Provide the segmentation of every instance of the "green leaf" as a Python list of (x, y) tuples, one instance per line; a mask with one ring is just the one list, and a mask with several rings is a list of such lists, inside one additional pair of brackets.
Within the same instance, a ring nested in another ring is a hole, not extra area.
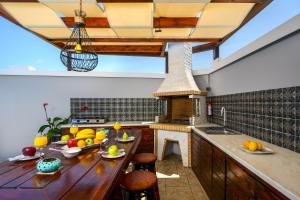
[(52, 130), (49, 130), (47, 134), (48, 141), (50, 141), (50, 138), (56, 133)]
[(50, 128), (50, 125), (44, 125), (40, 127), (38, 131), (38, 133), (43, 133), (46, 128)]
[(53, 120), (53, 123), (59, 121), (63, 119), (59, 117), (55, 117)]

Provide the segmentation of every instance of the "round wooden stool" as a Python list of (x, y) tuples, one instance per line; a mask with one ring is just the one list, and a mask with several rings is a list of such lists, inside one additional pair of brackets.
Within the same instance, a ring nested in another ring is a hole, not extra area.
[(148, 200), (153, 200), (157, 199), (155, 193), (155, 188), (157, 184), (157, 178), (155, 174), (154, 173), (140, 170), (136, 171), (134, 171), (127, 174), (125, 176), (120, 185), (121, 185), (123, 198), (125, 200), (142, 200), (140, 199), (145, 198)]
[(139, 169), (155, 172), (155, 162), (157, 159), (156, 155), (155, 155), (152, 153), (140, 153), (135, 155), (133, 159), (134, 164), (135, 168), (135, 170), (141, 170)]

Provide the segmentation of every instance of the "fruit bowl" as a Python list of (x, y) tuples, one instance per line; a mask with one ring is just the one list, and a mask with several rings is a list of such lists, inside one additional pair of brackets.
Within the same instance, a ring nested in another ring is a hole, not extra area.
[(81, 148), (77, 147), (70, 147), (72, 148), (68, 148), (61, 151), (63, 155), (67, 158), (72, 158), (78, 155), (82, 150)]

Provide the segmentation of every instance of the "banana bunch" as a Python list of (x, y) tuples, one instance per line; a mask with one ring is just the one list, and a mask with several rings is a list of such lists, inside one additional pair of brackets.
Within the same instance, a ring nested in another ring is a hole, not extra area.
[(76, 138), (74, 139), (80, 140), (82, 139), (95, 138), (95, 131), (92, 129), (84, 129), (80, 131), (76, 134)]

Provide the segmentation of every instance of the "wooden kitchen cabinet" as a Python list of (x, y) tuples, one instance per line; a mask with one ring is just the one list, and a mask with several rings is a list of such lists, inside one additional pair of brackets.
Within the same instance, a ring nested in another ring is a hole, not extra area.
[(288, 199), (285, 196), (244, 167), (221, 150), (206, 140), (196, 133), (192, 132), (192, 150), (191, 148), (192, 155), (192, 169), (210, 199), (217, 200), (221, 200), (225, 199), (232, 200), (277, 200)]
[(221, 200), (225, 199), (225, 194), (226, 174), (226, 154), (216, 147), (214, 146), (212, 146), (212, 171), (212, 186), (211, 190), (212, 194), (212, 199), (217, 200)]
[(192, 168), (200, 182), (205, 191), (209, 197), (211, 197), (211, 193), (212, 167), (212, 146), (206, 141), (198, 135), (196, 134), (192, 134)]

